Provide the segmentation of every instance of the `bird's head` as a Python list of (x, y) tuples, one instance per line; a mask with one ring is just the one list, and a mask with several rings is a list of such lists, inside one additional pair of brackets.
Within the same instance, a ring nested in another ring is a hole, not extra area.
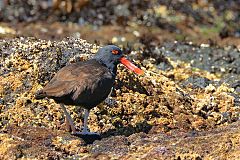
[(109, 68), (113, 70), (113, 72), (116, 72), (116, 68), (119, 63), (121, 63), (129, 69), (133, 71), (138, 74), (143, 74), (144, 72), (124, 57), (122, 52), (120, 48), (114, 45), (108, 45), (99, 49), (94, 58), (98, 61), (105, 65)]

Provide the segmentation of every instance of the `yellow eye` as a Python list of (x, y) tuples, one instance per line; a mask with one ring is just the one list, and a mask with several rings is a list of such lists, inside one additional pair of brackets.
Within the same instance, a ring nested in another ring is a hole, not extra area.
[(119, 53), (118, 50), (112, 50), (112, 54), (116, 54), (115, 55)]

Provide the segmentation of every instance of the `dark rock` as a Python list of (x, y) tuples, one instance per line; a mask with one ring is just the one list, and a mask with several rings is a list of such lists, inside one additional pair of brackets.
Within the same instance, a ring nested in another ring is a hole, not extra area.
[(212, 83), (212, 81), (204, 77), (202, 77), (194, 75), (195, 76), (192, 76), (188, 78), (182, 82), (181, 81), (182, 86), (186, 87), (190, 87), (194, 89), (198, 88), (203, 89), (208, 86), (208, 85)]

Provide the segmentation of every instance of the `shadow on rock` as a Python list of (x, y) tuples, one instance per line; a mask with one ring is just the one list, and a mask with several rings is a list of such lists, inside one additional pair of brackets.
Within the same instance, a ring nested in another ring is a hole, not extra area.
[(88, 135), (76, 134), (77, 135), (72, 134), (75, 136), (82, 139), (86, 144), (91, 144), (96, 140), (101, 140), (102, 137), (100, 135), (96, 134), (91, 134), (93, 135), (89, 134)]
[(145, 121), (144, 121), (140, 123), (135, 124), (137, 125), (135, 126), (129, 125), (125, 127), (120, 127), (115, 129), (111, 129), (101, 134), (101, 138), (105, 138), (111, 136), (115, 136), (120, 135), (129, 136), (136, 133), (142, 132), (147, 133), (151, 130), (153, 126), (149, 124)]

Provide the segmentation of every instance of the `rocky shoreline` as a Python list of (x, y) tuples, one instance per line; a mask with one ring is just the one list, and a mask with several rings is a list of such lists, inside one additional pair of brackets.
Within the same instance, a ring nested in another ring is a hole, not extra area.
[[(145, 48), (129, 52), (128, 57), (145, 71), (145, 75), (140, 77), (135, 76), (120, 66), (114, 92), (110, 96), (117, 102), (113, 107), (103, 103), (91, 111), (89, 123), (91, 130), (101, 133), (102, 139), (87, 145), (84, 140), (64, 132), (64, 117), (61, 110), (54, 101), (48, 99), (40, 100), (34, 100), (34, 93), (46, 84), (60, 68), (70, 63), (87, 59), (95, 53), (99, 46), (91, 44), (81, 39), (73, 38), (68, 38), (58, 41), (50, 41), (33, 38), (21, 38), (0, 41), (1, 64), (0, 75), (0, 145), (0, 159), (30, 158), (69, 159), (87, 158), (112, 159), (120, 158), (127, 159), (148, 159), (152, 157), (167, 159), (205, 159), (209, 158), (232, 159), (239, 159), (239, 138), (240, 96), (239, 65), (240, 53), (238, 49), (233, 47), (223, 48), (217, 48), (209, 46), (198, 46), (176, 42), (169, 42), (157, 47)], [(82, 113), (80, 108), (69, 106), (68, 108), (79, 130), (82, 124)], [(210, 60), (204, 59), (211, 56)]]

